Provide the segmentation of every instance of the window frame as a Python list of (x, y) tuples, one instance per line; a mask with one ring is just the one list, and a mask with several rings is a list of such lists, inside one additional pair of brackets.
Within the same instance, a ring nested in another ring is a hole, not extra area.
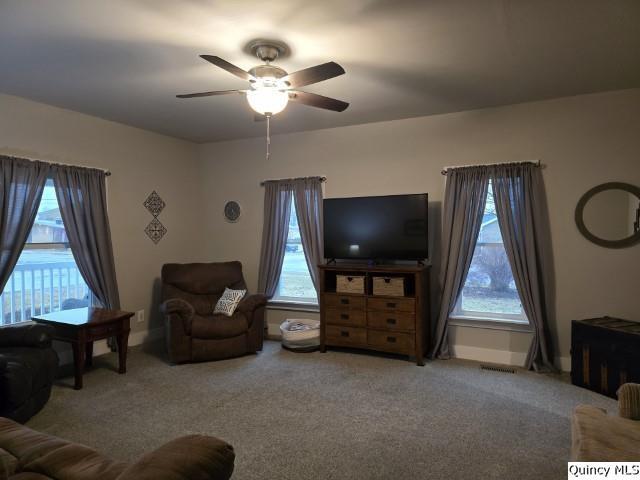
[[(69, 250), (77, 271), (77, 275), (81, 278), (85, 288), (89, 297), (89, 305), (93, 300), (93, 295), (91, 290), (82, 276), (81, 272), (73, 255), (66, 231), (66, 227), (62, 221), (63, 226), (67, 240), (66, 242), (25, 242), (21, 251), (20, 256), (25, 251), (29, 251), (65, 250)], [(4, 316), (0, 320), (0, 325), (13, 325), (22, 324), (31, 321), (27, 318), (19, 321), (4, 323)], [(2, 301), (2, 294), (4, 294), (9, 282), (13, 282), (12, 278), (16, 269), (20, 265), (16, 264), (5, 287), (0, 293), (0, 301)], [(54, 178), (50, 175), (45, 182), (45, 187), (49, 186), (55, 188)], [(31, 232), (35, 226), (37, 221), (37, 216), (35, 217), (28, 236), (31, 236)], [(32, 312), (35, 306), (32, 296), (31, 304)], [(23, 303), (25, 299), (21, 299), (21, 308), (27, 308)], [(56, 194), (56, 204), (59, 209), (59, 202)], [(38, 206), (38, 211), (42, 203), (42, 197)], [(2, 309), (3, 315), (5, 314), (4, 309)], [(15, 288), (12, 285), (11, 290)], [(13, 299), (10, 304), (13, 305)], [(32, 271), (31, 275), (35, 275)], [(57, 274), (61, 275), (61, 271)]]
[[(486, 312), (474, 310), (465, 310), (462, 306), (462, 292), (466, 284), (467, 278), (464, 283), (457, 299), (453, 310), (449, 316), (449, 324), (456, 326), (465, 326), (506, 330), (523, 331), (529, 332), (533, 330), (523, 308), (521, 314), (515, 314), (492, 312)], [(473, 255), (475, 255), (476, 247), (487, 245), (501, 245), (504, 249), (504, 242), (479, 242), (476, 238)], [(491, 181), (487, 191), (487, 197), (493, 194)], [(503, 239), (502, 232), (498, 222), (498, 230), (500, 234), (500, 238)], [(519, 297), (521, 296), (516, 287), (516, 291)], [(510, 265), (511, 274), (513, 277), (513, 271)]]
[[(304, 297), (282, 296), (278, 295), (280, 284), (284, 271), (284, 266), (285, 258), (283, 255), (283, 261), (280, 274), (274, 295), (268, 302), (268, 307), (275, 309), (287, 310), (306, 311), (316, 312), (319, 311), (319, 301), (317, 293), (314, 297)], [(291, 203), (289, 226), (293, 216), (297, 215), (294, 200), (292, 196)], [(305, 264), (310, 282), (311, 278), (303, 248), (301, 240), (299, 244), (301, 246), (303, 254), (305, 257)], [(287, 239), (285, 243), (285, 257), (286, 255), (286, 248), (289, 244), (289, 237), (287, 234)], [(296, 225), (299, 232), (299, 226), (296, 218)]]

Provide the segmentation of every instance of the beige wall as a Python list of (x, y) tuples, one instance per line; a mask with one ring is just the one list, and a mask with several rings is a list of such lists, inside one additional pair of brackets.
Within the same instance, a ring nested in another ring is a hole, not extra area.
[[(153, 296), (154, 284), (159, 276), (162, 264), (171, 261), (181, 262), (200, 259), (203, 255), (201, 229), (199, 168), (196, 159), (196, 148), (193, 144), (104, 120), (11, 96), (0, 95), (0, 154), (39, 159), (46, 161), (96, 167), (110, 170), (112, 174), (108, 179), (108, 205), (122, 308), (130, 311), (145, 310), (145, 323), (132, 322), (133, 333), (142, 332), (160, 325)], [(142, 204), (152, 190), (156, 190), (167, 204), (159, 219), (168, 229), (167, 235), (156, 246), (142, 231), (152, 218)]]
[[(146, 311), (147, 321), (132, 326), (139, 335), (159, 324), (155, 309), (154, 287), (163, 262), (238, 259), (243, 262), (250, 287), (255, 291), (262, 225), (263, 191), (259, 184), (262, 179), (322, 174), (327, 176), (326, 197), (428, 192), (431, 200), (431, 247), (437, 258), (438, 246), (436, 231), (444, 184), (440, 171), (443, 166), (538, 159), (543, 161), (551, 217), (557, 284), (557, 320), (551, 325), (557, 348), (566, 361), (569, 354), (570, 320), (605, 314), (637, 319), (640, 306), (638, 294), (640, 246), (612, 251), (592, 245), (580, 236), (573, 222), (574, 205), (585, 191), (599, 183), (616, 180), (640, 185), (640, 115), (640, 89), (629, 90), (436, 116), (274, 136), (270, 161), (264, 159), (264, 138), (198, 145), (11, 96), (0, 95), (0, 153), (109, 169), (109, 208), (123, 309)], [(517, 363), (523, 361), (529, 334), (455, 326), (451, 334), (459, 356)], [(160, 219), (168, 228), (168, 235), (156, 246), (142, 232), (151, 217), (141, 204), (154, 188), (168, 204)], [(240, 221), (234, 225), (224, 221), (222, 211), (225, 200), (238, 199), (244, 210)], [(309, 313), (270, 311), (268, 317), (272, 334), (283, 318), (312, 317)]]
[[(427, 117), (273, 136), (271, 160), (264, 159), (265, 140), (261, 138), (201, 145), (202, 183), (207, 193), (205, 221), (208, 258), (212, 260), (238, 259), (243, 262), (250, 287), (255, 290), (262, 224), (263, 191), (259, 184), (262, 179), (312, 175), (327, 175), (326, 197), (428, 192), (433, 206), (432, 223), (439, 224), (439, 210), (444, 184), (440, 171), (445, 166), (540, 159), (545, 165), (544, 174), (547, 189), (553, 238), (557, 289), (557, 319), (551, 327), (558, 352), (564, 357), (565, 365), (570, 352), (570, 320), (607, 314), (639, 319), (640, 299), (638, 295), (640, 246), (619, 250), (604, 249), (590, 243), (580, 236), (573, 219), (575, 205), (582, 194), (594, 185), (609, 181), (625, 181), (640, 186), (640, 89), (629, 90)], [(461, 357), (499, 352), (497, 358), (508, 356), (521, 361), (528, 342), (527, 334), (455, 326), (452, 336)], [(243, 208), (241, 220), (234, 224), (225, 222), (222, 215), (223, 203), (231, 199), (239, 201)], [(281, 318), (304, 315), (295, 313), (269, 312), (269, 322), (274, 333)]]

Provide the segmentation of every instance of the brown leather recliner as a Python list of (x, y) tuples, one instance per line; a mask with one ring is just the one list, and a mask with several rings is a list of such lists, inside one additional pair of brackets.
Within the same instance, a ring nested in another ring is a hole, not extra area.
[(246, 289), (241, 263), (237, 261), (217, 263), (167, 264), (162, 267), (162, 303), (161, 310), (165, 316), (166, 339), (169, 358), (172, 363), (181, 363), (193, 361), (204, 361), (228, 358), (256, 352), (262, 349), (264, 329), (264, 312), (267, 299), (264, 295), (247, 293), (231, 317), (213, 313), (216, 304), (226, 287), (233, 289)]

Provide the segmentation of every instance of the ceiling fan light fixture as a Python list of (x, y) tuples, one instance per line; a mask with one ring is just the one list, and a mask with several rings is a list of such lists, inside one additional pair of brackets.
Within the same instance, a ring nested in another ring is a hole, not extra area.
[(268, 116), (274, 115), (284, 110), (288, 103), (289, 99), (289, 95), (287, 91), (274, 87), (259, 87), (248, 91), (247, 91), (246, 95), (248, 103), (253, 110), (260, 114)]

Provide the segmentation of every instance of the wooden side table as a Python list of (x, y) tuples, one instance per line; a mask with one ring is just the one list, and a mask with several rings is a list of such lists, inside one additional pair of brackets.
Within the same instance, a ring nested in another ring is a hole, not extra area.
[(130, 319), (135, 313), (130, 312), (97, 308), (80, 308), (55, 312), (48, 314), (32, 317), (34, 322), (52, 325), (55, 329), (54, 339), (65, 342), (71, 343), (73, 351), (75, 378), (74, 388), (78, 390), (82, 388), (84, 367), (92, 365), (93, 349), (93, 342), (98, 340), (116, 337), (118, 350), (119, 370), (120, 375), (126, 373), (126, 360), (130, 327)]

